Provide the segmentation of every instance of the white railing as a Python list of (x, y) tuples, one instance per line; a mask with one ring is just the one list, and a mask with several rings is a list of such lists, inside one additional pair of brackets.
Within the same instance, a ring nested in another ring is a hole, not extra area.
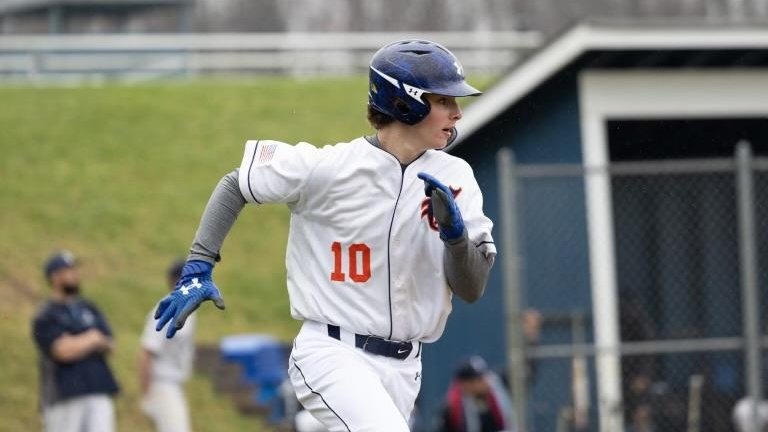
[(364, 71), (371, 56), (379, 47), (391, 41), (406, 38), (428, 39), (444, 44), (457, 54), (467, 71), (473, 73), (494, 73), (509, 67), (519, 59), (520, 55), (541, 45), (540, 34), (533, 32), (367, 33), (264, 33), (168, 34), (30, 35), (0, 36), (0, 80), (115, 79), (133, 79), (214, 74), (279, 74), (312, 75), (348, 74)]

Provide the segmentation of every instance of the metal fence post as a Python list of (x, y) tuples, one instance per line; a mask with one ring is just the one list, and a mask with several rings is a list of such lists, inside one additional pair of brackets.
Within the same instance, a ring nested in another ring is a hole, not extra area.
[(756, 240), (754, 191), (752, 165), (752, 152), (749, 142), (743, 141), (737, 145), (736, 154), (736, 178), (739, 228), (740, 270), (740, 282), (742, 293), (743, 323), (745, 345), (745, 357), (746, 385), (750, 402), (750, 432), (758, 432), (758, 417), (757, 406), (762, 398), (762, 374), (761, 368), (759, 308), (757, 265), (757, 249)]
[(516, 432), (527, 432), (527, 400), (526, 381), (527, 377), (525, 351), (525, 343), (522, 326), (522, 315), (520, 293), (520, 268), (518, 251), (516, 185), (517, 180), (514, 174), (514, 158), (512, 150), (505, 147), (497, 152), (497, 175), (502, 233), (501, 254), (505, 303), (505, 313), (507, 344), (508, 351), (507, 360), (510, 388), (515, 415)]

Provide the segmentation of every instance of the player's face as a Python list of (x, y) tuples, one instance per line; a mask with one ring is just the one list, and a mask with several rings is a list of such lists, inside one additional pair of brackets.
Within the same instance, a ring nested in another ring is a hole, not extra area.
[(426, 94), (425, 97), (431, 108), (429, 113), (425, 119), (415, 125), (420, 139), (424, 144), (427, 149), (439, 149), (446, 146), (451, 136), (456, 123), (462, 116), (461, 110), (454, 97), (431, 94)]
[(490, 387), (488, 383), (485, 378), (481, 377), (464, 380), (459, 381), (461, 389), (464, 394), (470, 395), (474, 397), (482, 397), (486, 395), (490, 392)]
[(80, 275), (78, 269), (73, 267), (58, 270), (51, 276), (51, 284), (55, 290), (60, 292), (63, 295), (75, 295), (79, 292), (80, 282)]

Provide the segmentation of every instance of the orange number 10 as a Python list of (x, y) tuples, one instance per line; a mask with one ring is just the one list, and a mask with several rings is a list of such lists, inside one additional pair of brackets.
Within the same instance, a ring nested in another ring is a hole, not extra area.
[[(368, 281), (371, 277), (370, 254), (370, 249), (365, 243), (354, 243), (348, 247), (348, 264), (349, 278), (356, 283), (362, 283)], [(342, 269), (342, 246), (340, 242), (335, 242), (331, 245), (331, 249), (334, 256), (334, 268), (330, 275), (330, 280), (342, 282), (346, 280), (346, 276)]]

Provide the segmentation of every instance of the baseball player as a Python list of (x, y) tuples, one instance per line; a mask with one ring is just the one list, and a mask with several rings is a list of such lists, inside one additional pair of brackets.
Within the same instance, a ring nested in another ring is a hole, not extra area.
[(170, 339), (202, 301), (210, 300), (222, 310), (225, 303), (211, 276), (223, 242), (244, 204), (286, 203), (292, 212), (287, 249), (287, 281), (292, 317), (304, 322), (293, 344), (288, 371), (299, 401), (330, 431), (408, 431), (408, 420), (420, 387), (422, 344), (436, 341), (442, 335), (454, 293), (469, 303), (481, 298), (496, 252), (491, 234), (492, 222), (483, 214), (481, 193), (469, 164), (440, 150), (456, 137), (455, 125), (462, 115), (455, 98), (481, 94), (466, 82), (460, 62), (448, 49), (430, 41), (406, 40), (386, 45), (373, 56), (370, 66), (368, 118), (377, 133), (348, 142), (319, 148), (302, 142), (294, 146), (272, 140), (248, 140), (240, 168), (223, 177), (214, 190), (204, 212), (176, 290), (161, 301), (155, 314), (158, 331), (170, 322), (166, 334)]
[[(147, 316), (141, 338), (137, 364), (139, 379), (139, 388), (141, 396), (140, 406), (143, 412), (152, 422), (157, 432), (188, 432), (192, 429), (187, 401), (184, 392), (184, 384), (191, 375), (194, 360), (196, 316), (190, 316), (184, 327), (171, 339), (164, 338), (162, 334), (154, 330), (156, 324), (153, 318), (153, 311)], [(182, 270), (184, 262), (176, 259), (166, 271), (167, 290), (173, 290)]]

